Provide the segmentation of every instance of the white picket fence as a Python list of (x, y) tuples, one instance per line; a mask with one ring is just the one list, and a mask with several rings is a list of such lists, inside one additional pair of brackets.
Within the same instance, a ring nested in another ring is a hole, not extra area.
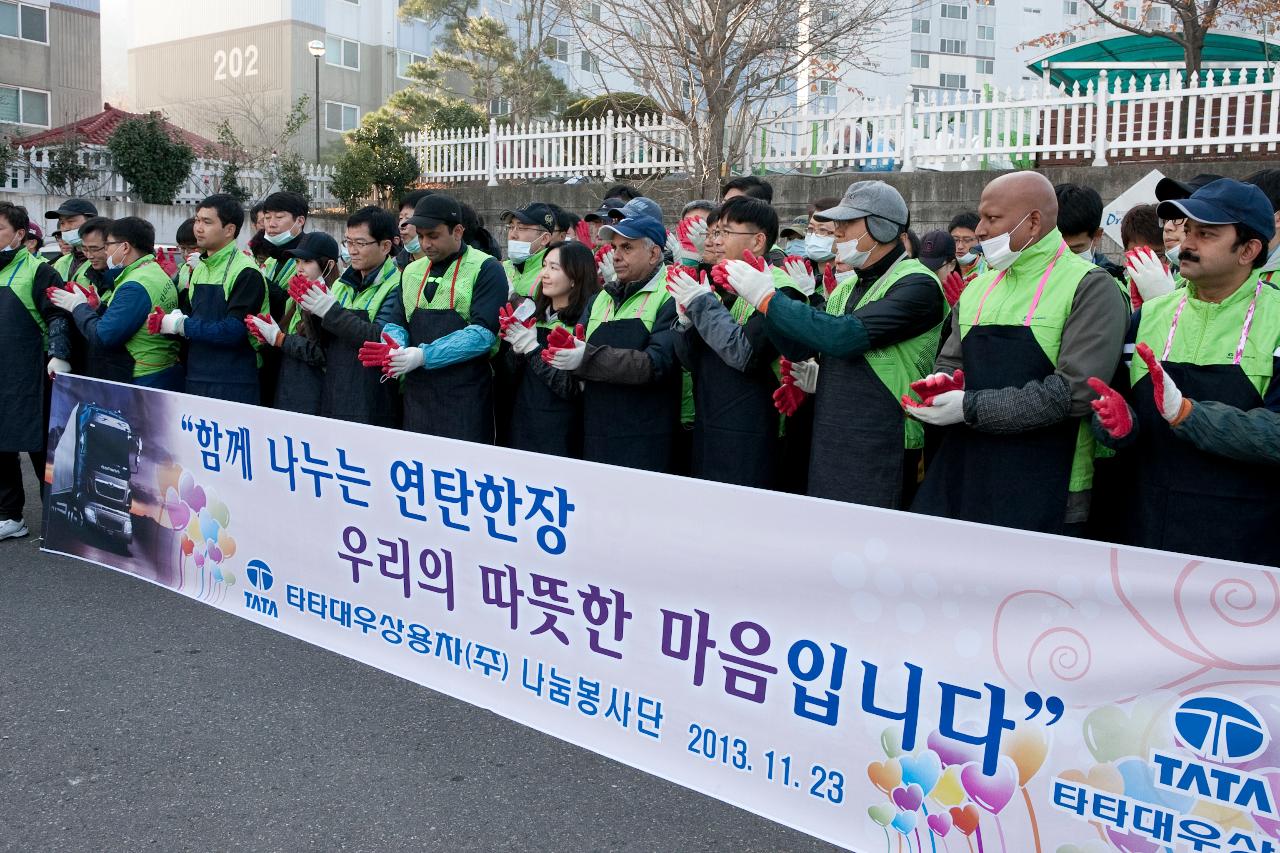
[[(1194, 77), (1181, 70), (1110, 76), (1106, 70), (1087, 85), (1060, 89), (1044, 84), (1031, 90), (970, 92), (923, 91), (899, 104), (890, 99), (857, 102), (837, 112), (767, 119), (752, 129), (747, 156), (730, 166), (733, 172), (818, 174), (829, 171), (968, 170), (1179, 159), (1222, 159), (1237, 155), (1275, 154), (1280, 143), (1280, 80), (1270, 66), (1243, 66), (1210, 70)], [(688, 162), (688, 132), (675, 120), (660, 116), (622, 118), (609, 114), (603, 119), (510, 124), (459, 131), (410, 133), (404, 141), (419, 161), (423, 182), (485, 181), (493, 186), (504, 180), (618, 178), (681, 172)]]
[[(114, 169), (110, 152), (104, 146), (84, 145), (83, 161), (91, 170), (93, 176), (80, 184), (80, 195), (98, 200), (132, 202), (138, 201), (122, 176)], [(4, 174), (0, 192), (27, 194), (63, 193), (48, 187), (47, 175), (55, 148), (17, 148), (17, 157)], [(174, 199), (174, 204), (184, 205), (197, 203), (209, 195), (222, 191), (223, 161), (198, 157), (193, 163), (190, 174)], [(312, 206), (322, 208), (338, 204), (331, 191), (333, 167), (307, 164), (303, 169)], [(239, 171), (238, 180), (253, 199), (260, 199), (280, 187), (264, 170), (246, 168)]]

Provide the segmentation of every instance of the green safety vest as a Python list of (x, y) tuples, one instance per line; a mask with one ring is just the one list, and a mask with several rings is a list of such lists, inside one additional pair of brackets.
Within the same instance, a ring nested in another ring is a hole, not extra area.
[[(145, 290), (150, 300), (150, 313), (158, 307), (164, 310), (166, 314), (178, 307), (178, 294), (173, 282), (155, 260), (154, 255), (147, 255), (139, 259), (122, 270), (113, 289), (102, 298), (103, 305), (109, 305), (121, 286), (130, 283), (138, 284)], [(124, 345), (134, 362), (133, 373), (135, 378), (154, 374), (171, 367), (178, 362), (181, 343), (176, 337), (149, 334), (145, 322)]]
[[(234, 241), (198, 262), (190, 277), (191, 298), (194, 299), (194, 291), (199, 286), (219, 286), (223, 289), (224, 300), (228, 301), (236, 279), (245, 269), (260, 270), (252, 260), (239, 250)], [(264, 288), (260, 313), (269, 313), (269, 290)], [(250, 334), (247, 328), (245, 334), (256, 352), (264, 345)], [(259, 368), (261, 365), (261, 356), (259, 355)]]
[[(950, 313), (944, 299), (944, 313), (939, 323), (922, 334), (886, 347), (867, 351), (863, 357), (888, 391), (897, 399), (909, 393), (911, 383), (917, 381), (930, 373), (938, 350), (941, 331)], [(870, 287), (855, 306), (855, 310), (884, 297), (891, 287), (907, 275), (925, 274), (941, 288), (935, 273), (918, 260), (904, 258)], [(834, 316), (843, 316), (857, 282), (857, 276), (851, 276), (833, 291), (827, 303), (827, 314)], [(924, 447), (924, 424), (908, 416), (904, 421), (904, 440), (906, 449), (919, 449)]]
[(547, 250), (543, 249), (531, 256), (523, 262), (523, 269), (518, 271), (511, 260), (503, 261), (503, 266), (512, 290), (519, 296), (525, 298), (537, 297), (539, 288), (537, 284), (538, 278), (541, 272)]
[[(1136, 343), (1147, 343), (1159, 359), (1162, 355), (1175, 317), (1185, 297), (1186, 303), (1180, 314), (1168, 357), (1160, 360), (1203, 366), (1233, 364), (1248, 312), (1256, 291), (1257, 301), (1252, 322), (1239, 365), (1250, 382), (1264, 398), (1273, 376), (1274, 360), (1280, 349), (1280, 290), (1264, 282), (1258, 291), (1261, 274), (1256, 271), (1234, 293), (1221, 303), (1205, 302), (1195, 297), (1195, 284), (1189, 284), (1187, 290), (1176, 290), (1143, 304)], [(1130, 382), (1135, 385), (1149, 372), (1142, 358), (1133, 357), (1130, 367)]]
[(33, 320), (41, 330), (45, 348), (47, 348), (47, 324), (35, 303), (33, 291), (36, 270), (39, 264), (26, 248), (18, 249), (11, 263), (0, 271), (0, 288), (11, 289), (26, 308)]
[(75, 250), (60, 256), (52, 264), (53, 268), (57, 271), (64, 282), (70, 280), (72, 273), (72, 265), (75, 260)]
[[(430, 276), (431, 260), (425, 257), (409, 264), (402, 273), (402, 297), (407, 321), (411, 319), (415, 310), (420, 307), (430, 310), (442, 310), (451, 309), (458, 313), (466, 323), (470, 323), (470, 310), (474, 287), (483, 264), (490, 256), (469, 246), (464, 246), (462, 255), (445, 269), (440, 276)], [(429, 299), (425, 296), (431, 282), (438, 282), (435, 292)]]
[[(1063, 242), (1059, 231), (1055, 229), (1022, 253), (1019, 262), (1009, 269), (998, 287), (993, 289), (983, 305), (982, 298), (1000, 273), (990, 268), (965, 286), (957, 306), (962, 337), (974, 327), (981, 303), (981, 325), (1022, 326), (1037, 292), (1040, 278)], [(1063, 329), (1072, 307), (1077, 287), (1086, 275), (1096, 268), (1094, 264), (1079, 257), (1067, 248), (1058, 259), (1046, 284), (1029, 327), (1033, 337), (1051, 363), (1057, 366)], [(1092, 487), (1095, 443), (1089, 417), (1080, 422), (1069, 485), (1069, 492), (1080, 492)]]
[(264, 264), (263, 275), (268, 285), (277, 287), (281, 289), (287, 289), (287, 284), (297, 267), (297, 258), (289, 257), (283, 263), (278, 277), (276, 273), (279, 260), (275, 258), (268, 258)]
[(339, 279), (332, 288), (332, 294), (340, 305), (351, 310), (364, 312), (370, 322), (374, 321), (376, 316), (387, 296), (401, 281), (400, 272), (392, 257), (388, 257), (375, 275), (375, 283), (358, 292), (347, 282)]
[(657, 315), (663, 304), (672, 297), (670, 293), (665, 289), (666, 269), (665, 265), (660, 265), (653, 278), (643, 287), (615, 308), (614, 300), (607, 291), (601, 291), (593, 301), (591, 313), (585, 331), (586, 339), (590, 340), (596, 329), (602, 324), (617, 320), (639, 319), (648, 331), (652, 332)]

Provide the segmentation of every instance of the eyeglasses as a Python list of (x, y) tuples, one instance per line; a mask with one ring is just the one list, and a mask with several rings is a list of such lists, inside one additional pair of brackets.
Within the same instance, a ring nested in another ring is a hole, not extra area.
[(349, 249), (356, 248), (362, 249), (371, 246), (376, 245), (382, 241), (370, 240), (356, 240), (346, 239), (341, 242)]
[(759, 232), (737, 231), (722, 229), (720, 232), (721, 236), (730, 234), (742, 236), (754, 236)]
[(81, 249), (85, 255), (90, 255), (97, 254), (106, 250), (106, 245), (96, 246), (92, 246), (88, 244), (82, 244)]

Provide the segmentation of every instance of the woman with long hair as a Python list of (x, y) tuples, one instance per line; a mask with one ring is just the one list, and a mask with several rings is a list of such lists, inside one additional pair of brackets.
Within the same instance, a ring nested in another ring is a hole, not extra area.
[(560, 328), (571, 334), (583, 317), (584, 308), (598, 287), (598, 274), (593, 254), (587, 246), (576, 242), (557, 242), (548, 247), (531, 316), (522, 320), (509, 309), (504, 311), (502, 356), (514, 381), (508, 433), (512, 448), (577, 458), (582, 455), (582, 415), (579, 383), (571, 373), (551, 367), (540, 356), (553, 329)]

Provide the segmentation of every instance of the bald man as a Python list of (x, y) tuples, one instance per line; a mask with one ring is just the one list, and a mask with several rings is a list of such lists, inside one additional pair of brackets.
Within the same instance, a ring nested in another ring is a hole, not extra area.
[(952, 331), (935, 364), (935, 373), (912, 388), (921, 399), (903, 398), (909, 415), (941, 429), (941, 442), (912, 508), (915, 512), (1044, 532), (1078, 535), (1088, 517), (1095, 440), (1087, 425), (1094, 393), (1086, 382), (1092, 376), (1113, 377), (1121, 357), (1129, 315), (1127, 304), (1110, 275), (1069, 251), (1057, 226), (1057, 201), (1052, 184), (1037, 172), (1018, 172), (996, 178), (983, 190), (977, 232), (989, 269), (966, 287), (952, 315)]

